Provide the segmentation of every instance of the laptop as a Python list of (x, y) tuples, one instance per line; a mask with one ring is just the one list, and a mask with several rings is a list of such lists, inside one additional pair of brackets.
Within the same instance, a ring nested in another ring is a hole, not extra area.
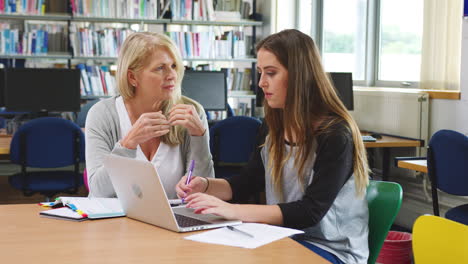
[(188, 208), (184, 206), (171, 207), (160, 178), (153, 164), (147, 161), (137, 160), (110, 154), (104, 159), (104, 164), (123, 209), (127, 216), (133, 219), (137, 220), (177, 232), (185, 232), (215, 228), (241, 224), (242, 222), (238, 220), (228, 220), (212, 214), (204, 215), (194, 213), (194, 209)]

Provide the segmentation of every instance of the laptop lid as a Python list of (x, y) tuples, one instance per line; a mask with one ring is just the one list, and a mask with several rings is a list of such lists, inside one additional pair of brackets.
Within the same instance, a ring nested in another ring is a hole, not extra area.
[[(147, 161), (143, 161), (114, 155), (108, 155), (104, 161), (104, 166), (108, 173), (117, 195), (127, 216), (131, 218), (177, 232), (183, 232), (199, 230), (239, 224), (243, 222), (229, 220), (213, 215), (202, 215), (193, 213), (193, 209), (182, 207), (171, 208), (162, 183), (158, 174), (153, 164)], [(180, 215), (201, 220), (207, 223), (197, 225), (180, 227), (173, 212), (175, 212)]]

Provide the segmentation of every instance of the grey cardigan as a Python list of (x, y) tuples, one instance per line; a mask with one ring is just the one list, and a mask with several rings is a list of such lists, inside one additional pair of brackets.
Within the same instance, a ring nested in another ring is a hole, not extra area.
[[(109, 177), (102, 163), (106, 155), (111, 153), (117, 155), (133, 158), (136, 158), (136, 150), (124, 148), (119, 144), (119, 140), (122, 138), (119, 117), (116, 108), (116, 97), (112, 97), (101, 101), (97, 103), (89, 110), (86, 121), (86, 168), (88, 176), (89, 192), (89, 197), (115, 197), (116, 195)], [(190, 160), (194, 159), (197, 165), (193, 173), (198, 176), (210, 177), (214, 177), (213, 162), (209, 147), (209, 130), (205, 112), (201, 111), (199, 114), (206, 131), (203, 136), (191, 136), (186, 132), (184, 142), (180, 144), (180, 147), (185, 166), (186, 172), (189, 166)]]

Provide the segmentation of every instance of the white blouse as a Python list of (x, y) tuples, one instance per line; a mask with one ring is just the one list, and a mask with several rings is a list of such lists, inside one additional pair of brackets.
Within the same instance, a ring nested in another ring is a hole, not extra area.
[[(175, 187), (176, 185), (184, 174), (184, 165), (179, 146), (170, 146), (160, 141), (160, 144), (155, 154), (150, 162), (153, 164), (163, 184), (168, 199), (173, 199), (177, 198)], [(121, 135), (126, 136), (132, 127), (130, 119), (122, 97), (118, 97), (116, 100), (116, 108), (119, 118), (120, 123)], [(149, 161), (138, 144), (136, 155), (136, 159), (145, 161)]]

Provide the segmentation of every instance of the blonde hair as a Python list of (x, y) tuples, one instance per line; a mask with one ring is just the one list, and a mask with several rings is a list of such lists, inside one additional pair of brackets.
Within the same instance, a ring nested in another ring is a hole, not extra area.
[[(273, 185), (279, 198), (283, 198), (282, 181), (282, 171), (286, 162), (291, 156), (291, 151), (285, 158), (284, 139), (295, 135), (298, 150), (294, 158), (294, 165), (298, 168), (299, 180), (305, 187), (305, 167), (307, 159), (312, 150), (313, 139), (321, 134), (329, 133), (334, 124), (344, 121), (352, 135), (354, 147), (353, 158), (353, 170), (357, 195), (363, 197), (368, 184), (369, 170), (367, 159), (366, 150), (362, 141), (359, 128), (337, 95), (333, 85), (323, 68), (318, 50), (313, 40), (308, 36), (297, 30), (285, 30), (269, 36), (257, 44), (256, 50), (264, 49), (274, 54), (278, 60), (288, 70), (288, 84), (285, 105), (284, 109), (275, 109), (264, 103), (265, 119), (269, 128), (269, 134), (267, 140), (269, 144), (269, 158), (268, 165), (271, 169)], [(311, 133), (315, 137), (310, 137)]]
[[(120, 49), (117, 64), (117, 70), (116, 75), (118, 90), (123, 99), (127, 100), (135, 96), (135, 88), (130, 83), (128, 79), (128, 71), (132, 71), (136, 73), (142, 70), (149, 62), (148, 60), (153, 52), (159, 49), (164, 49), (169, 52), (175, 63), (175, 70), (177, 74), (175, 88), (171, 99), (163, 102), (161, 110), (165, 116), (173, 105), (182, 103), (194, 105), (199, 113), (202, 108), (197, 102), (181, 95), (181, 84), (185, 71), (182, 59), (179, 51), (175, 45), (169, 37), (163, 34), (151, 32), (137, 32), (130, 35), (126, 38)], [(163, 142), (172, 146), (180, 144), (183, 141), (185, 130), (182, 126), (173, 126), (168, 134), (161, 137)]]

